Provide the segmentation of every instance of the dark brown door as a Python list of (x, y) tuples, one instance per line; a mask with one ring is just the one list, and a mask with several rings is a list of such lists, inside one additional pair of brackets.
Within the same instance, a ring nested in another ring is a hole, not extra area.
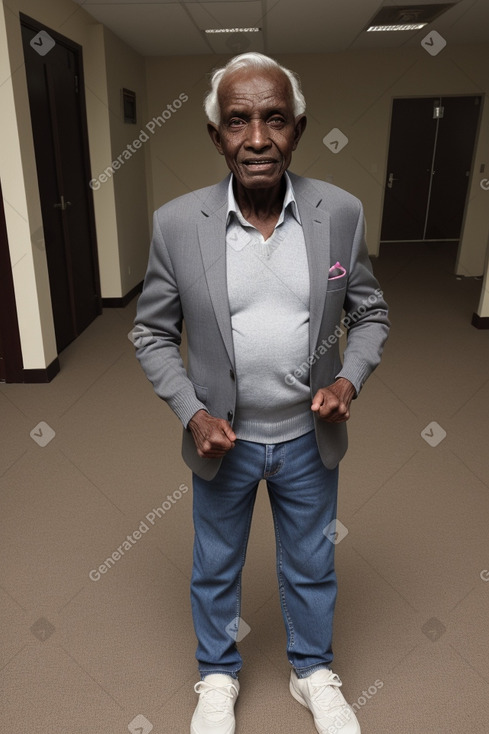
[(458, 240), (461, 232), (479, 117), (481, 97), (410, 98), (393, 100), (392, 118), (381, 236), (381, 241)]
[(69, 40), (21, 15), (24, 53), (42, 213), (45, 244), (49, 275), (57, 348), (59, 353), (84, 330), (101, 311), (101, 306), (92, 194), (89, 184), (91, 178), (89, 166), (81, 48)]

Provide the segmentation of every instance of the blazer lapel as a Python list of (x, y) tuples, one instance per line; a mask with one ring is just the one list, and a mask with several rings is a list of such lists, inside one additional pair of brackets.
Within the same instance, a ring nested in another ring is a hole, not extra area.
[[(303, 195), (294, 178), (293, 183), (297, 198), (297, 202), (302, 224), (307, 254), (310, 279), (310, 351), (313, 352), (316, 346), (320, 328), (324, 313), (326, 295), (328, 280), (328, 272), (330, 265), (330, 216), (328, 212), (317, 208), (304, 199)], [(316, 195), (318, 204), (321, 198)]]
[(231, 362), (234, 366), (234, 352), (230, 312), (227, 287), (226, 256), (226, 226), (228, 177), (212, 189), (212, 193), (202, 205), (198, 225), (198, 235), (206, 280), (216, 319), (227, 351)]

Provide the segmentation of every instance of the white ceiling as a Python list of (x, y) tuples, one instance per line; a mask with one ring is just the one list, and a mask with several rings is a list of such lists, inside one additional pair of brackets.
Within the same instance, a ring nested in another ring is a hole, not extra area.
[[(337, 52), (352, 49), (386, 48), (417, 44), (434, 28), (449, 43), (489, 43), (489, 0), (461, 0), (432, 24), (417, 32), (397, 32), (365, 33), (364, 28), (382, 5), (439, 4), (437, 0), (411, 0), (403, 4), (400, 0), (280, 0), (213, 0), (209, 2), (198, 0), (72, 0), (143, 56), (189, 55), (217, 53), (227, 55), (254, 50), (268, 54)], [(258, 34), (207, 35), (202, 32), (205, 27), (259, 27), (263, 30)]]

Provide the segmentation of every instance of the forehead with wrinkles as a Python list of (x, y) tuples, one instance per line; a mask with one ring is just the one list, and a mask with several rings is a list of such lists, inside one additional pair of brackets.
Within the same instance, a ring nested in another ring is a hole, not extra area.
[(290, 82), (286, 75), (279, 70), (260, 70), (249, 69), (245, 70), (238, 70), (227, 75), (222, 79), (218, 92), (218, 96), (221, 112), (233, 106), (245, 107), (268, 106), (292, 107), (292, 90)]

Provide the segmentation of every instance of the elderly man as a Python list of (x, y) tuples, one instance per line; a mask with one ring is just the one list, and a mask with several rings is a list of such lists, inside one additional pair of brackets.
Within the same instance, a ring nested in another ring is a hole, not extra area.
[[(333, 616), (337, 587), (334, 566), (335, 524), (339, 462), (347, 447), (346, 426), (352, 401), (379, 362), (389, 326), (386, 304), (372, 271), (364, 241), (363, 212), (359, 200), (335, 186), (287, 173), (292, 157), (306, 126), (305, 104), (296, 75), (265, 56), (251, 52), (236, 57), (212, 75), (212, 88), (205, 101), (210, 137), (232, 173), (222, 182), (171, 201), (155, 212), (153, 239), (144, 287), (138, 306), (134, 336), (138, 359), (157, 394), (169, 404), (184, 425), (182, 455), (193, 473), (194, 562), (191, 585), (192, 612), (198, 644), (196, 655), (201, 679), (194, 687), (200, 698), (191, 723), (191, 734), (232, 734), (235, 730), (234, 706), (239, 690), (238, 674), (242, 662), (236, 643), (240, 619), (241, 577), (258, 483), (266, 479), (276, 535), (278, 582), (291, 668), (290, 693), (312, 713), (319, 734), (360, 734), (359, 722), (340, 691), (341, 681), (331, 669)], [(188, 338), (188, 365), (185, 369), (179, 350), (184, 319)], [(348, 336), (342, 364), (338, 340), (345, 331)]]

